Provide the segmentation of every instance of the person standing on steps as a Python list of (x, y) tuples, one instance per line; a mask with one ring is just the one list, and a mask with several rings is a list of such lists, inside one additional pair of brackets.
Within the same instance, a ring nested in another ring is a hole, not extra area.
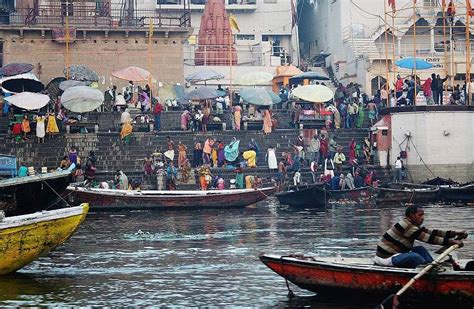
[(155, 126), (155, 131), (157, 134), (160, 130), (161, 132), (161, 114), (163, 110), (163, 108), (160, 102), (156, 102), (156, 103), (153, 109), (153, 113), (155, 121), (154, 128)]
[(400, 157), (397, 157), (397, 159), (395, 163), (395, 170), (394, 177), (394, 181), (399, 182), (401, 182), (402, 178), (402, 174), (403, 162)]

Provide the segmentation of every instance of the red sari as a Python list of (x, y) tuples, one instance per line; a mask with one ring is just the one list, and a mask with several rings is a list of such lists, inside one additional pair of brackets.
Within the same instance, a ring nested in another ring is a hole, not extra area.
[(349, 164), (351, 164), (351, 166), (356, 158), (356, 152), (355, 154), (356, 147), (356, 143), (354, 139), (352, 139), (349, 145)]

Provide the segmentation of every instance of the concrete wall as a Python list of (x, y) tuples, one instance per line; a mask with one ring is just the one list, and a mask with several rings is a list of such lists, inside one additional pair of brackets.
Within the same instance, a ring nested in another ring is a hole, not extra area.
[[(131, 33), (126, 38), (124, 32), (110, 32), (107, 39), (102, 32), (87, 32), (85, 39), (79, 31), (75, 43), (70, 44), (69, 59), (69, 64), (83, 64), (95, 70), (100, 77), (100, 88), (104, 89), (113, 82), (119, 86), (127, 82), (111, 78), (110, 73), (115, 70), (129, 66), (137, 66), (150, 70), (157, 82), (170, 83), (183, 82), (183, 62), (182, 58), (183, 50), (182, 46), (183, 36), (170, 32), (168, 39), (158, 37), (152, 41), (151, 53), (148, 48), (148, 41), (145, 37), (145, 33)], [(65, 44), (52, 41), (50, 33), (46, 33), (44, 38), (40, 37), (40, 32), (25, 31), (23, 39), (15, 33), (0, 30), (0, 36), (3, 40), (3, 63), (20, 62), (31, 63), (35, 65), (34, 71), (45, 85), (53, 78), (60, 76), (64, 76), (63, 71), (65, 64), (66, 51)], [(149, 66), (149, 56), (151, 60), (151, 70)]]
[[(400, 151), (407, 149), (408, 157), (404, 161), (409, 170), (409, 175), (415, 180), (430, 178), (438, 176), (461, 181), (474, 181), (474, 112), (465, 111), (451, 112), (431, 112), (421, 112), (399, 113), (391, 115), (392, 131), (392, 147), (390, 161), (392, 167)], [(406, 134), (409, 130), (411, 137), (406, 140)], [(429, 170), (433, 172), (435, 176), (431, 174)]]

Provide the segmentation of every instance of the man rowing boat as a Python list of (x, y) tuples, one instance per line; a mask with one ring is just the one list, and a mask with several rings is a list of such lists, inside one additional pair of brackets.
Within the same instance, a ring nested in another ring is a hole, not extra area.
[(386, 266), (392, 266), (406, 268), (416, 268), (418, 265), (432, 262), (433, 259), (429, 252), (422, 246), (414, 246), (414, 241), (417, 240), (431, 244), (437, 245), (450, 246), (456, 244), (462, 247), (464, 242), (453, 238), (458, 237), (462, 239), (467, 237), (466, 232), (444, 231), (434, 229), (430, 230), (421, 226), (424, 220), (424, 211), (420, 206), (414, 205), (406, 208), (405, 217), (387, 231), (377, 245), (376, 256), (374, 260), (377, 265)]

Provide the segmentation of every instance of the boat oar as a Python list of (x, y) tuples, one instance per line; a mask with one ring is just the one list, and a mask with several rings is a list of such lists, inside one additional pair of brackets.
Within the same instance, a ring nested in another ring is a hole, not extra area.
[(381, 304), (376, 307), (379, 308), (384, 308), (384, 304), (388, 301), (393, 298), (392, 303), (392, 308), (397, 308), (399, 304), (398, 298), (409, 288), (421, 277), (431, 270), (434, 266), (438, 265), (441, 261), (453, 251), (460, 247), (456, 244), (450, 247), (440, 255), (435, 260), (425, 267), (414, 277), (400, 289), (397, 293), (386, 298)]

